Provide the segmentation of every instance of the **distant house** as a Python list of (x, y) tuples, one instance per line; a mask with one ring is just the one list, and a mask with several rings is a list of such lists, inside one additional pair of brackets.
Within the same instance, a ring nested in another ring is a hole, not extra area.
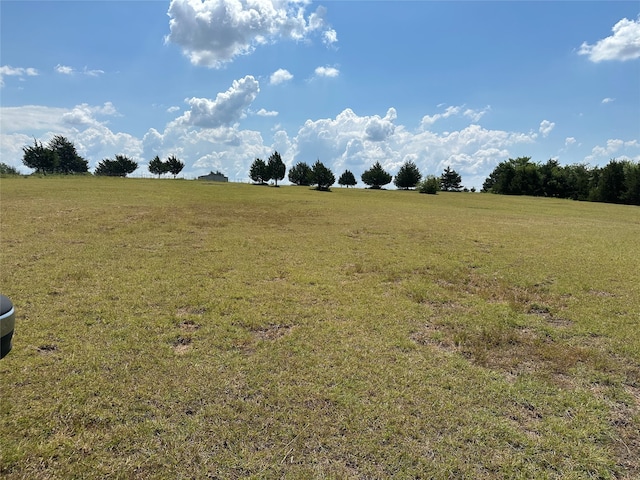
[(223, 182), (228, 182), (228, 177), (218, 171), (214, 172), (210, 172), (209, 174), (201, 176), (198, 177), (198, 180), (212, 181)]

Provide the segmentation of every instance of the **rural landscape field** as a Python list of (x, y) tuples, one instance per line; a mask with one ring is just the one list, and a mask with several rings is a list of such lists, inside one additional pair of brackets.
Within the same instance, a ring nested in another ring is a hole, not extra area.
[(416, 192), (333, 188), (329, 193), (293, 186), (278, 187), (176, 180), (35, 176), (0, 179), (1, 233), (0, 290), (14, 301), (17, 316), (13, 351), (0, 362), (0, 475), (3, 479), (136, 478), (437, 479), (639, 479), (640, 475), (640, 207), (475, 193), (420, 194)]

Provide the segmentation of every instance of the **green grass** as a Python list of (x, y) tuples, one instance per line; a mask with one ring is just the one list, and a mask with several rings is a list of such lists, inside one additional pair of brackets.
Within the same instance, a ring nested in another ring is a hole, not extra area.
[(637, 478), (640, 474), (640, 211), (637, 207), (479, 194), (420, 195), (415, 192), (336, 189), (326, 194), (301, 187), (271, 188), (190, 181), (44, 177), (0, 180), (1, 234), (0, 289), (14, 301), (17, 313), (14, 349), (0, 364), (0, 473), (5, 479), (110, 478), (326, 478), (523, 478)]

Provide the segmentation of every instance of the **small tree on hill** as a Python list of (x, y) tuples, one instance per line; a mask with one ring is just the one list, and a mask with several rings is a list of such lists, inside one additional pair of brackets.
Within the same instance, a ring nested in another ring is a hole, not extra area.
[(276, 151), (269, 157), (267, 166), (269, 174), (269, 179), (274, 179), (276, 187), (278, 180), (284, 179), (286, 170), (286, 166), (282, 160), (280, 154)]
[(406, 189), (413, 188), (421, 181), (422, 176), (414, 162), (410, 161), (406, 161), (401, 167), (395, 177), (394, 182), (397, 188), (402, 189)]
[(351, 171), (347, 170), (339, 177), (338, 181), (339, 185), (343, 186), (347, 186), (347, 188), (350, 186), (354, 186), (358, 183), (357, 182), (354, 175)]
[(423, 181), (418, 184), (417, 189), (420, 193), (429, 194), (437, 194), (440, 188), (440, 179), (432, 175), (428, 175)]
[(6, 176), (20, 175), (20, 172), (14, 167), (7, 164), (3, 162), (0, 162), (0, 175), (8, 175)]
[(376, 162), (371, 168), (363, 173), (361, 177), (362, 181), (373, 189), (379, 189), (383, 186), (391, 182), (392, 176), (387, 172), (383, 168), (379, 162)]
[(462, 190), (461, 181), (461, 176), (454, 170), (453, 170), (448, 166), (442, 174), (440, 179), (441, 187), (442, 191), (453, 191), (458, 192)]
[(85, 159), (78, 155), (74, 144), (61, 135), (54, 136), (46, 147), (40, 142), (34, 139), (34, 146), (23, 147), (23, 164), (28, 167), (36, 170), (36, 173), (59, 173), (63, 174), (84, 173), (88, 172), (88, 163)]
[(303, 185), (307, 186), (311, 184), (310, 176), (312, 171), (308, 164), (303, 162), (299, 162), (289, 170), (288, 177), (290, 182), (296, 185)]
[(323, 163), (317, 160), (312, 168), (311, 179), (311, 183), (317, 185), (316, 190), (329, 190), (329, 187), (335, 183), (335, 177), (331, 170), (326, 167)]
[(159, 177), (168, 171), (166, 163), (161, 160), (158, 155), (150, 161), (148, 166), (149, 172)]
[(104, 159), (95, 167), (95, 175), (100, 176), (115, 176), (126, 177), (126, 175), (134, 172), (138, 166), (137, 162), (134, 161), (123, 155), (116, 155), (114, 160)]
[(66, 174), (79, 173), (84, 173), (88, 172), (88, 162), (78, 154), (73, 143), (63, 136), (59, 135), (55, 135), (48, 144), (49, 149), (54, 152), (58, 160), (55, 170), (58, 173)]
[(34, 146), (27, 146), (23, 147), (23, 163), (26, 167), (31, 168), (36, 170), (36, 173), (40, 173), (45, 174), (54, 172), (58, 164), (58, 158), (54, 151), (43, 146), (42, 143), (34, 139)]
[(267, 182), (270, 177), (267, 164), (261, 158), (256, 158), (252, 164), (250, 168), (249, 177), (256, 183), (263, 184)]
[(167, 158), (166, 164), (166, 171), (172, 174), (174, 178), (183, 170), (185, 164), (173, 155)]

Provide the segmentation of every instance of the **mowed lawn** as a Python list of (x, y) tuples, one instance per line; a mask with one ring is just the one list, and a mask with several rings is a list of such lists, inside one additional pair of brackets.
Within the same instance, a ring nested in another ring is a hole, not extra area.
[(558, 478), (640, 478), (640, 211), (638, 207), (472, 193), (422, 195), (415, 192), (332, 188), (331, 193), (290, 186), (277, 188), (178, 180), (31, 177), (0, 179), (1, 237), (0, 290), (14, 301), (17, 314), (13, 351), (0, 362), (0, 475), (4, 479), (135, 478), (437, 479)]

